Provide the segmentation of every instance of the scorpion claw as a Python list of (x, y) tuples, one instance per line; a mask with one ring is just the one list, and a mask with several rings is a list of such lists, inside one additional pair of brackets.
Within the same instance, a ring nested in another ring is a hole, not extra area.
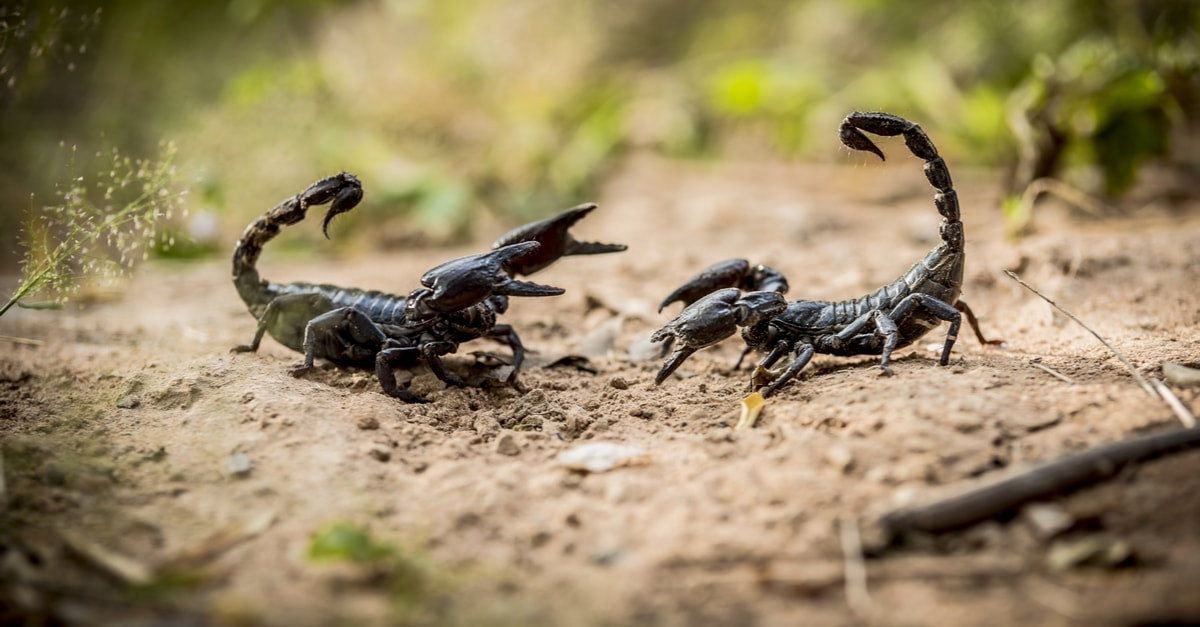
[(744, 259), (731, 259), (711, 265), (695, 275), (665, 298), (659, 306), (659, 312), (674, 302), (683, 302), (685, 308), (711, 293), (724, 288), (737, 287), (750, 270), (750, 263)]
[(624, 251), (628, 248), (624, 245), (577, 241), (569, 231), (571, 227), (597, 207), (596, 203), (585, 203), (564, 211), (556, 216), (519, 227), (503, 235), (493, 244), (493, 248), (498, 250), (511, 245), (523, 242), (537, 242), (541, 246), (507, 258), (503, 263), (504, 270), (511, 276), (528, 275), (545, 268), (564, 256), (599, 254)]
[(720, 289), (734, 287), (747, 291), (761, 291), (787, 293), (788, 283), (786, 277), (776, 269), (760, 264), (752, 266), (744, 259), (732, 259), (712, 265), (698, 273), (669, 295), (659, 306), (659, 312), (675, 301), (683, 302), (685, 307), (695, 302), (706, 295)]
[[(525, 241), (498, 248), (490, 252), (460, 258), (442, 264), (426, 272), (420, 279), (421, 284), (431, 291), (420, 299), (420, 304), (431, 312), (447, 313), (470, 307), (495, 295), (532, 296), (551, 296), (561, 294), (565, 291), (560, 288), (513, 280), (504, 270), (505, 263), (539, 248), (540, 244), (535, 241)], [(410, 298), (410, 305), (416, 306), (416, 302)], [(422, 318), (419, 312), (415, 312), (418, 320)]]

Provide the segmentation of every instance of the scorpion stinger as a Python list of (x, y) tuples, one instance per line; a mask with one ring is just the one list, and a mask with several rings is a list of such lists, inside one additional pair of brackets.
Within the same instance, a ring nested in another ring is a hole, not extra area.
[[(943, 219), (939, 231), (942, 242), (895, 281), (861, 298), (839, 302), (800, 300), (780, 304), (788, 282), (777, 270), (739, 260), (723, 262), (703, 271), (664, 300), (663, 307), (678, 300), (686, 304), (680, 314), (651, 337), (668, 345), (677, 338), (682, 345), (664, 364), (655, 381), (660, 383), (696, 350), (732, 335), (739, 326), (747, 348), (766, 352), (751, 380), (756, 387), (765, 386), (763, 396), (769, 396), (797, 375), (816, 352), (837, 355), (879, 354), (881, 371), (891, 375), (890, 358), (894, 350), (911, 344), (942, 322), (951, 323), (938, 363), (946, 366), (964, 314), (981, 344), (1000, 344), (984, 339), (972, 310), (959, 298), (963, 281), (964, 237), (958, 201), (947, 165), (919, 125), (889, 113), (853, 113), (844, 118), (838, 136), (848, 148), (870, 152), (884, 159), (882, 151), (864, 134), (902, 135), (909, 150), (924, 162), (925, 176), (936, 191), (933, 202)], [(790, 353), (793, 360), (778, 376), (769, 369)], [(733, 286), (758, 291), (743, 295)]]

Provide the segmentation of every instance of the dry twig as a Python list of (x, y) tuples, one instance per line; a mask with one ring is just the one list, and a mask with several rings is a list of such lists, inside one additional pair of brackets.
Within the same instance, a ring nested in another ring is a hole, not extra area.
[(19, 345), (38, 346), (42, 346), (45, 342), (41, 340), (11, 336), (0, 335), (0, 342), (6, 342)]
[(1195, 427), (1197, 423), (1195, 417), (1192, 413), (1172, 391), (1162, 382), (1156, 379), (1151, 380), (1159, 394), (1162, 398), (1172, 410), (1183, 426), (1188, 428)]
[(1137, 369), (1123, 354), (1104, 338), (1076, 316), (1043, 294), (1010, 270), (1005, 270), (1006, 274), (1072, 320), (1090, 333), (1114, 354), (1126, 367), (1135, 379), (1151, 397), (1162, 398)]
[(881, 521), (889, 537), (895, 538), (909, 532), (940, 533), (989, 519), (1030, 501), (1060, 492), (1088, 482), (1111, 476), (1124, 465), (1200, 445), (1200, 428), (1186, 428), (1107, 444), (1066, 458), (1046, 463), (1017, 474), (926, 505), (892, 511), (884, 515)]
[(868, 615), (872, 602), (867, 585), (867, 571), (864, 561), (860, 535), (857, 522), (852, 519), (839, 519), (840, 534), (844, 560), (843, 575), (847, 604), (855, 614), (861, 617)]

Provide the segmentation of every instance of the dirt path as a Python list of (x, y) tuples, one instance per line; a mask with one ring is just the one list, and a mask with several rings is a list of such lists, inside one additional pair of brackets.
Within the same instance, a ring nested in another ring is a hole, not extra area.
[[(42, 339), (45, 345), (0, 348), (0, 428), (7, 499), (0, 521), (0, 599), (15, 613), (42, 611), (71, 620), (183, 618), (229, 623), (314, 624), (335, 618), (437, 624), (862, 624), (1121, 624), (1200, 619), (1200, 450), (1147, 464), (1105, 484), (1052, 501), (1073, 528), (1050, 539), (1024, 514), (866, 563), (869, 600), (846, 602), (841, 521), (868, 521), (886, 509), (927, 498), (945, 485), (1018, 467), (1174, 423), (1169, 409), (1148, 399), (1108, 350), (1002, 274), (1009, 267), (1060, 301), (1155, 377), (1163, 360), (1200, 364), (1200, 204), (1145, 208), (1136, 221), (1078, 222), (1051, 205), (1038, 212), (1040, 232), (1016, 244), (1005, 243), (992, 176), (955, 170), (969, 240), (965, 294), (989, 334), (1007, 340), (1005, 349), (983, 348), (964, 332), (949, 368), (935, 366), (943, 330), (898, 355), (893, 378), (879, 378), (874, 358), (817, 358), (801, 379), (770, 400), (756, 428), (732, 433), (748, 374), (728, 371), (738, 352), (737, 340), (695, 355), (683, 368), (687, 377), (652, 385), (659, 361), (647, 356), (646, 337), (678, 310), (656, 314), (657, 301), (701, 266), (742, 255), (787, 272), (794, 297), (847, 298), (892, 280), (935, 244), (938, 218), (915, 159), (882, 166), (711, 166), (636, 160), (599, 197), (601, 208), (577, 229), (582, 237), (628, 243), (627, 254), (565, 260), (535, 278), (569, 290), (560, 298), (515, 303), (506, 317), (543, 362), (567, 353), (585, 353), (595, 374), (561, 366), (523, 371), (524, 389), (444, 389), (426, 370), (415, 370), (411, 386), (435, 402), (408, 406), (382, 396), (369, 373), (325, 368), (300, 381), (286, 374), (299, 357), (268, 339), (257, 355), (231, 355), (227, 349), (252, 337), (254, 324), (230, 284), (226, 262), (147, 268), (120, 299), (68, 312), (14, 312), (0, 321), (0, 334)], [(307, 280), (407, 292), (427, 267), (486, 245), (414, 251), (284, 265), (267, 249), (260, 269), (271, 280)], [(603, 441), (644, 449), (642, 463), (590, 476), (564, 470), (555, 458), (582, 443)], [(1046, 559), (1086, 540), (1131, 553), (1120, 567), (1051, 568)], [(359, 564), (310, 560), (312, 545), (337, 536), (374, 556)], [(482, 342), (464, 346), (453, 367), (469, 368), (471, 350), (498, 350)]]

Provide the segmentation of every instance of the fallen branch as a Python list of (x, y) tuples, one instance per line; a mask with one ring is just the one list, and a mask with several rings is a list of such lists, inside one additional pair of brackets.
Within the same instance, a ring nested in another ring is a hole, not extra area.
[(1200, 428), (1186, 428), (1163, 433), (1129, 439), (1105, 445), (1059, 460), (1040, 465), (1015, 475), (926, 505), (895, 510), (884, 515), (880, 520), (890, 540), (912, 532), (936, 534), (967, 526), (1012, 510), (1025, 503), (1113, 475), (1123, 466), (1200, 445)]

